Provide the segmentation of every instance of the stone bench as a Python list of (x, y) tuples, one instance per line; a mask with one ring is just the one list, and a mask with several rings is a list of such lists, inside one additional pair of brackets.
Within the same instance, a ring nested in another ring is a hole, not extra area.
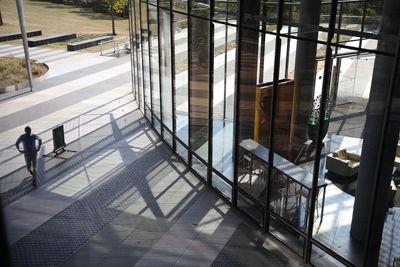
[(74, 51), (90, 47), (98, 45), (100, 42), (104, 41), (108, 41), (113, 39), (113, 37), (111, 36), (101, 36), (103, 37), (99, 37), (91, 39), (81, 41), (68, 44), (67, 46), (67, 50), (70, 51)]
[[(17, 40), (22, 38), (22, 34), (20, 33), (13, 33), (9, 34), (4, 34), (0, 35), (0, 42), (3, 42), (13, 40)], [(40, 30), (33, 30), (31, 31), (27, 31), (27, 37), (39, 36), (42, 35), (42, 31)]]
[(44, 37), (31, 40), (28, 40), (28, 46), (30, 47), (34, 47), (48, 44), (58, 42), (76, 38), (76, 34), (74, 33), (68, 33), (66, 34), (62, 34)]

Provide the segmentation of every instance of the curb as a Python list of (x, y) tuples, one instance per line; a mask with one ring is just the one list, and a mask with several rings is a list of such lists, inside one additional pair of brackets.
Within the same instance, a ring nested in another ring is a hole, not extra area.
[[(19, 83), (5, 87), (0, 87), (0, 94), (3, 94), (20, 90), (24, 89), (29, 87), (29, 82), (30, 81), (26, 80)], [(39, 63), (42, 64), (47, 68), (47, 72), (44, 74), (34, 79), (33, 78), (33, 83), (35, 83), (44, 79), (45, 79), (48, 74), (49, 70), (49, 66), (48, 65), (44, 63)]]

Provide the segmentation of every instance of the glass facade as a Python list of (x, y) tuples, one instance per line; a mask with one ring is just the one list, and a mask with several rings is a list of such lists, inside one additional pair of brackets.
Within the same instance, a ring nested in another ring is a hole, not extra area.
[(311, 264), (339, 266), (390, 265), (399, 252), (395, 234), (391, 231), (400, 220), (400, 157), (399, 132), (400, 127), (399, 104), (399, 56), (400, 2), (396, 0), (352, 1), (278, 0), (227, 1), (205, 0), (193, 1), (130, 0), (130, 28), (133, 92), (143, 113), (158, 134), (198, 175), (206, 183), (217, 190), (226, 200), (256, 222), (261, 230), (271, 234)]

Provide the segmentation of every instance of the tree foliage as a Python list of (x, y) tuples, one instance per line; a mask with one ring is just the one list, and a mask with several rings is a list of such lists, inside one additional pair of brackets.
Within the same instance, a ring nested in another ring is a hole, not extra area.
[(110, 14), (111, 16), (111, 12), (114, 11), (114, 15), (116, 15), (122, 17), (128, 17), (128, 1), (126, 0), (47, 0), (47, 1), (56, 3), (60, 3), (64, 4), (71, 5), (78, 7), (91, 8), (95, 12)]
[(128, 10), (127, 11), (128, 4), (128, 0), (108, 0), (108, 7), (110, 11), (111, 12), (115, 12), (115, 14), (124, 15)]
[(126, 9), (128, 4), (127, 0), (106, 0), (107, 7), (112, 19), (112, 34), (115, 35), (116, 35), (115, 26), (115, 15), (117, 14), (122, 15)]

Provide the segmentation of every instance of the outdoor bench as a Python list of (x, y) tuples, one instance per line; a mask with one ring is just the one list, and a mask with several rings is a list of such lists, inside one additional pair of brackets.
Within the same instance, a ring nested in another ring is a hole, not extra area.
[[(0, 37), (0, 42), (8, 41), (13, 40), (21, 39), (22, 37), (21, 33), (12, 33), (10, 34), (1, 34)], [(39, 36), (42, 35), (42, 31), (40, 30), (33, 30), (31, 31), (27, 31), (27, 37)]]
[(30, 47), (34, 47), (48, 44), (62, 41), (76, 38), (76, 34), (74, 33), (65, 33), (67, 34), (62, 34), (44, 37), (31, 40), (28, 40), (28, 46)]
[(67, 50), (70, 51), (74, 51), (90, 47), (98, 45), (100, 42), (104, 41), (108, 41), (113, 39), (113, 37), (111, 36), (103, 36), (95, 38), (94, 38), (77, 42), (71, 43), (67, 45)]

